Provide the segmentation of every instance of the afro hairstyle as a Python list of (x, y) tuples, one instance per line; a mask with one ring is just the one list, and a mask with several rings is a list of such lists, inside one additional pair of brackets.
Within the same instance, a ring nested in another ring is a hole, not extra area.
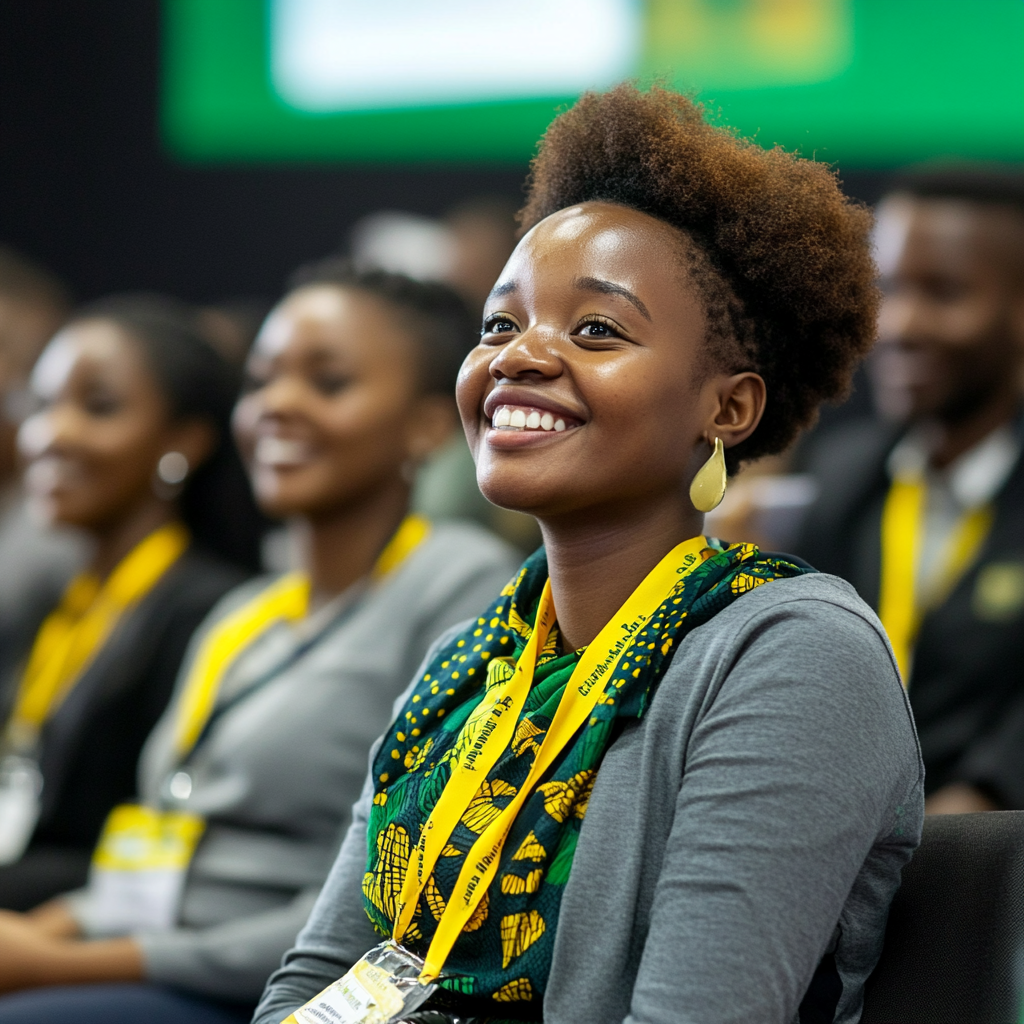
[(687, 246), (688, 271), (704, 302), (707, 315), (709, 352), (715, 366), (731, 373), (754, 370), (765, 379), (769, 401), (756, 432), (726, 454), (731, 473), (744, 461), (783, 451), (803, 429), (815, 421), (820, 404), (846, 397), (855, 365), (873, 343), (879, 295), (870, 250), (871, 213), (842, 194), (834, 170), (776, 148), (767, 150), (707, 121), (700, 104), (660, 86), (645, 92), (625, 83), (606, 93), (588, 93), (549, 125), (529, 172), (527, 201), (519, 216), (523, 232), (560, 209), (591, 201), (613, 202), (647, 214), (679, 229)]

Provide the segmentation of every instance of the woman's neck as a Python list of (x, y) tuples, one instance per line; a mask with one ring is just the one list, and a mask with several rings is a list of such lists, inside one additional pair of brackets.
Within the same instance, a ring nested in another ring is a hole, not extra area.
[(304, 563), (310, 577), (314, 608), (320, 606), (339, 594), (370, 573), (381, 552), (395, 532), (408, 511), (410, 488), (404, 481), (397, 480), (362, 500), (329, 511), (323, 514), (298, 520), (294, 528), (301, 532), (298, 545), (304, 554)]
[(590, 643), (647, 575), (674, 546), (703, 532), (703, 518), (687, 501), (674, 498), (665, 502), (627, 506), (587, 517), (570, 516), (542, 521), (541, 528), (545, 544), (555, 610), (565, 650), (577, 649)]
[(96, 539), (96, 545), (90, 567), (91, 571), (101, 580), (105, 580), (127, 554), (153, 531), (177, 518), (178, 512), (176, 505), (153, 497), (142, 500), (127, 514), (105, 528), (92, 531)]

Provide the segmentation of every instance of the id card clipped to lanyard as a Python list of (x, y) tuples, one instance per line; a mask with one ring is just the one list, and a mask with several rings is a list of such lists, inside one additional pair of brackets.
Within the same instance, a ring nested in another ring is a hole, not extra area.
[[(110, 813), (93, 856), (90, 878), (90, 921), (96, 931), (114, 934), (140, 930), (165, 931), (175, 926), (187, 872), (206, 825), (201, 816), (184, 810), (166, 810), (143, 805), (124, 804)], [(305, 573), (291, 573), (276, 581), (215, 625), (200, 644), (177, 704), (174, 725), (174, 747), (178, 767), (190, 755), (207, 731), (215, 712), (222, 679), (236, 659), (270, 629), (281, 622), (296, 623), (308, 615), (311, 583)], [(407, 517), (377, 560), (371, 579), (377, 582), (398, 568), (429, 534), (430, 522), (417, 516)], [(172, 798), (188, 797), (180, 791), (182, 781), (190, 788), (188, 776), (176, 769), (166, 786)], [(301, 645), (288, 661), (305, 653), (316, 641)], [(259, 682), (267, 682), (282, 670), (280, 664)]]
[(186, 529), (174, 522), (157, 529), (132, 549), (101, 584), (91, 573), (82, 573), (69, 583), (57, 608), (45, 619), (36, 636), (0, 746), (0, 866), (18, 861), (28, 844), (38, 821), (43, 780), (37, 762), (40, 735), (45, 724), (61, 705), (102, 648), (125, 612), (147, 595), (182, 554), (190, 541)]
[(549, 582), (545, 583), (538, 607), (535, 628), (509, 679), (494, 688), (486, 706), (472, 716), (464, 729), (474, 729), (474, 742), (456, 742), (456, 749), (474, 752), (471, 766), (456, 755), (451, 775), (420, 833), (419, 841), (412, 851), (397, 905), (392, 937), (366, 953), (349, 972), (288, 1017), (281, 1024), (388, 1024), (416, 1011), (433, 993), (447, 958), (496, 875), (504, 843), (518, 813), (544, 775), (592, 713), (606, 691), (601, 681), (610, 678), (633, 638), (684, 577), (701, 564), (708, 540), (701, 535), (676, 546), (649, 574), (584, 652), (563, 691), (557, 710), (524, 783), (510, 802), (470, 848), (424, 959), (401, 946), (438, 858), (486, 777), (513, 740), (518, 720), (533, 683), (537, 661), (556, 619)]

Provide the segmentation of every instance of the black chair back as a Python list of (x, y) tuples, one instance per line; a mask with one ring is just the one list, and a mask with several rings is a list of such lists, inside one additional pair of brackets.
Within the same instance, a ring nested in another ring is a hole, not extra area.
[(1015, 1024), (1021, 1019), (1024, 972), (1024, 811), (927, 817), (922, 844), (903, 874), (902, 884), (892, 904), (882, 958), (867, 984), (862, 1024)]

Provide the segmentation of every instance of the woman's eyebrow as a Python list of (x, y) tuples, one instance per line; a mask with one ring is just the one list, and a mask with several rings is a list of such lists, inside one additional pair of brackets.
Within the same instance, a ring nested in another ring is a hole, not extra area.
[(489, 294), (488, 299), (497, 298), (516, 291), (518, 287), (516, 280), (510, 280), (503, 283), (495, 285)]
[(574, 280), (574, 287), (579, 290), (619, 295), (628, 300), (648, 321), (653, 321), (646, 306), (641, 299), (625, 287), (606, 280), (589, 277), (582, 277)]

